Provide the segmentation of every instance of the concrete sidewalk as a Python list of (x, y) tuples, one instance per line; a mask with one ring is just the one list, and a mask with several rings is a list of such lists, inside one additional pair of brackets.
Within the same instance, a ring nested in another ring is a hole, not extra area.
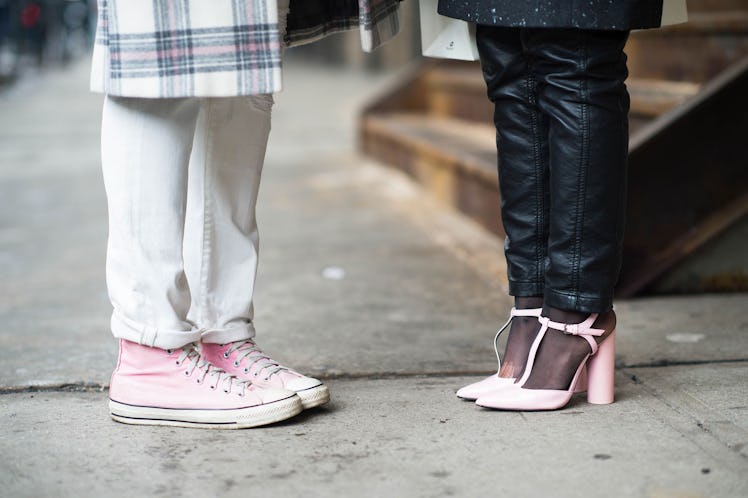
[(501, 242), (460, 216), (438, 206), (401, 175), (355, 153), (356, 111), (390, 77), (309, 66), (290, 60), (286, 72), (287, 91), (279, 95), (260, 199), (262, 254), (256, 300), (258, 342), (274, 356), (303, 371), (328, 379), (334, 396), (330, 404), (273, 427), (242, 431), (213, 431), (119, 425), (107, 418), (106, 387), (114, 363), (115, 343), (108, 331), (109, 306), (103, 276), (106, 229), (106, 209), (98, 158), (98, 128), (101, 97), (86, 93), (87, 64), (50, 74), (0, 94), (0, 317), (4, 325), (0, 333), (0, 496), (414, 496), (537, 496), (748, 497), (748, 295), (733, 295), (646, 299), (619, 302), (617, 403), (596, 407), (579, 400), (563, 411), (548, 413), (500, 413), (456, 400), (455, 389), (495, 368), (491, 339), (511, 306), (502, 285)]

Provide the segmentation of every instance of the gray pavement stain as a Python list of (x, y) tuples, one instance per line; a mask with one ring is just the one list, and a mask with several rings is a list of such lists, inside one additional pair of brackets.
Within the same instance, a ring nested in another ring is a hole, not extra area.
[[(330, 380), (334, 397), (330, 406), (265, 429), (238, 433), (120, 426), (107, 418), (105, 391), (117, 349), (107, 330), (109, 309), (103, 277), (106, 211), (98, 164), (97, 126), (101, 98), (85, 93), (85, 63), (0, 95), (0, 253), (0, 366), (0, 452), (13, 456), (0, 471), (0, 488), (14, 496), (77, 496), (241, 494), (260, 488), (267, 496), (483, 496), (501, 490), (519, 496), (630, 496), (746, 496), (748, 461), (748, 321), (744, 316), (748, 294), (651, 298), (619, 302), (617, 403), (597, 408), (577, 400), (566, 410), (550, 414), (492, 412), (454, 399), (455, 389), (496, 367), (490, 340), (511, 305), (505, 296), (500, 242), (460, 216), (442, 208), (402, 176), (355, 153), (355, 110), (366, 100), (360, 88), (376, 90), (390, 77), (289, 64), (286, 91), (279, 96), (260, 200), (260, 218), (263, 246), (257, 296), (258, 339), (274, 356), (299, 369)], [(329, 267), (343, 269), (342, 278), (324, 278)]]

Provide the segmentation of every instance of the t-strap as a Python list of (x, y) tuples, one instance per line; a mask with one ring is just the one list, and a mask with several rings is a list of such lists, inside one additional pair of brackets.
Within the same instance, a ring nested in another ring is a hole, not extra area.
[(501, 359), (498, 350), (498, 340), (500, 336), (507, 328), (510, 324), (513, 318), (517, 316), (528, 317), (540, 317), (542, 313), (542, 308), (518, 309), (513, 307), (510, 313), (510, 317), (507, 321), (497, 332), (494, 338), (494, 348), (498, 365), (498, 372), (501, 368)]
[(590, 345), (593, 355), (597, 352), (598, 348), (597, 341), (593, 338), (601, 336), (605, 333), (605, 329), (595, 329), (591, 327), (594, 322), (598, 318), (599, 314), (593, 313), (583, 322), (575, 324), (570, 324), (552, 321), (546, 317), (540, 317), (538, 320), (549, 328), (560, 331), (568, 335), (575, 335), (584, 338)]

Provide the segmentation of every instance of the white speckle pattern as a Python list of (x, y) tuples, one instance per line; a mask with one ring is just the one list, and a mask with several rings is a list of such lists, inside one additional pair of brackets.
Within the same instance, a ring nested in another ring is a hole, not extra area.
[(585, 2), (571, 2), (563, 0), (438, 0), (438, 12), (446, 16), (479, 24), (512, 27), (536, 27), (614, 30), (623, 30), (655, 28), (660, 26), (662, 11), (662, 0), (630, 0), (626, 1), (602, 0), (589, 0)]

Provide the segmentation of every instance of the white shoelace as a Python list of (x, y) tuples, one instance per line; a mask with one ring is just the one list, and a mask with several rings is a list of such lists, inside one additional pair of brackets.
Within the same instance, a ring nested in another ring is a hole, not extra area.
[(256, 369), (252, 376), (258, 377), (259, 372), (265, 371), (265, 375), (264, 380), (267, 381), (273, 375), (282, 371), (290, 370), (276, 362), (265, 353), (251, 340), (233, 343), (228, 350), (223, 354), (226, 359), (235, 351), (239, 351), (234, 363), (237, 367), (245, 360), (244, 373), (249, 373), (250, 369), (253, 365), (257, 365)]
[(215, 366), (202, 357), (193, 343), (184, 347), (176, 361), (177, 365), (186, 365), (185, 375), (191, 375), (196, 369), (198, 373), (197, 383), (203, 383), (207, 380), (210, 381), (209, 387), (216, 390), (223, 382), (223, 389), (226, 394), (231, 393), (234, 387), (241, 390), (237, 394), (244, 397), (245, 391), (251, 382), (239, 379), (235, 376), (230, 374), (224, 370)]

